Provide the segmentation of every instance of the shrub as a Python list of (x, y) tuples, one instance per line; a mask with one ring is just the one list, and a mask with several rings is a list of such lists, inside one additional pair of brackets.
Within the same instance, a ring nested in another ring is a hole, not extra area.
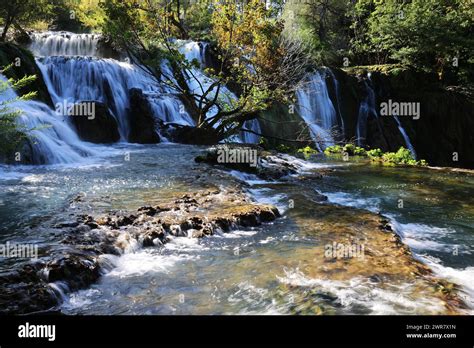
[(373, 149), (366, 152), (367, 156), (372, 159), (376, 159), (382, 157), (383, 153), (381, 149), (377, 148), (375, 149)]
[(313, 155), (318, 153), (318, 151), (309, 146), (307, 146), (303, 148), (297, 150), (297, 154), (298, 153), (303, 155), (305, 159), (308, 159)]
[(324, 152), (326, 155), (333, 154), (339, 154), (343, 152), (343, 148), (339, 145), (333, 145), (335, 146), (330, 146), (325, 149)]

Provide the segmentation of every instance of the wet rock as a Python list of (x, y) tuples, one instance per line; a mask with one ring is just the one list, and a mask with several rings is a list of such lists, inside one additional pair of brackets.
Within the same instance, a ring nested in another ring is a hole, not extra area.
[(162, 125), (162, 129), (165, 129), (164, 133), (166, 137), (170, 140), (174, 142), (186, 144), (203, 145), (210, 145), (217, 144), (221, 140), (217, 134), (214, 129), (200, 128), (190, 126), (186, 126), (175, 124)]
[[(18, 271), (4, 276), (0, 275), (0, 303), (6, 298), (7, 304), (0, 309), (0, 313), (26, 313), (49, 310), (55, 310), (62, 300), (60, 292), (74, 291), (88, 286), (97, 281), (104, 270), (101, 255), (107, 254), (118, 255), (135, 250), (138, 246), (149, 247), (159, 247), (175, 237), (203, 238), (213, 234), (217, 231), (227, 232), (236, 227), (251, 227), (274, 220), (280, 215), (275, 207), (253, 204), (241, 190), (206, 189), (170, 198), (169, 203), (154, 207), (145, 205), (134, 212), (112, 212), (103, 214), (95, 218), (87, 214), (77, 215), (77, 223), (62, 223), (64, 236), (59, 247), (47, 253), (50, 260), (29, 265)], [(81, 196), (77, 201), (85, 201), (85, 196)]]
[(62, 281), (67, 280), (70, 288), (77, 289), (82, 288), (96, 281), (100, 277), (99, 266), (95, 257), (84, 255), (65, 255), (65, 256), (47, 263), (46, 268), (49, 282)]
[(138, 210), (139, 213), (142, 213), (151, 216), (155, 215), (158, 211), (159, 210), (155, 208), (150, 206), (143, 206), (145, 207), (140, 207)]
[(143, 246), (146, 247), (156, 246), (158, 244), (163, 244), (165, 241), (165, 233), (166, 233), (163, 227), (161, 226), (157, 226), (145, 232), (143, 236), (142, 243)]
[(149, 144), (160, 143), (160, 138), (157, 132), (157, 123), (152, 108), (142, 90), (138, 88), (133, 88), (129, 90), (130, 106), (129, 113), (130, 131), (128, 140), (134, 143)]
[(94, 143), (112, 143), (117, 142), (120, 138), (117, 121), (108, 108), (106, 104), (96, 101), (81, 101), (76, 103), (76, 110), (79, 110), (79, 105), (94, 105), (95, 110), (94, 115), (76, 115), (69, 116), (76, 129), (78, 135), (82, 140)]
[[(195, 160), (198, 163), (205, 163), (213, 165), (219, 165), (229, 169), (236, 170), (242, 172), (256, 175), (260, 178), (266, 180), (277, 180), (299, 172), (303, 161), (291, 156), (274, 152), (265, 151), (258, 146), (234, 144), (217, 145), (209, 149), (204, 153), (196, 157)], [(258, 164), (242, 162), (240, 163), (223, 163), (219, 162), (219, 155), (220, 151), (257, 151)], [(312, 177), (322, 177), (315, 170)]]

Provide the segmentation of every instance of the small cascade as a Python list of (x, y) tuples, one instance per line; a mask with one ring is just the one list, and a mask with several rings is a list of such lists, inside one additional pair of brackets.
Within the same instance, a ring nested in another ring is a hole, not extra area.
[[(370, 77), (370, 72), (367, 79), (369, 80), (364, 80), (364, 84), (367, 92), (367, 96), (360, 104), (359, 109), (358, 120), (356, 130), (357, 145), (364, 146), (365, 144), (367, 133), (367, 124), (369, 116), (373, 116), (374, 118), (378, 118), (378, 114), (376, 106), (376, 96), (373, 87), (370, 85), (373, 83)], [(395, 115), (392, 117), (395, 119), (398, 128), (404, 140), (406, 146), (410, 151), (416, 159), (416, 152), (409, 138), (398, 117)]]
[(393, 116), (395, 120), (397, 123), (398, 128), (404, 139), (405, 143), (407, 147), (410, 151), (415, 159), (417, 158), (416, 152), (409, 138), (398, 117), (397, 116)]
[(358, 119), (356, 129), (356, 141), (358, 146), (365, 146), (367, 135), (367, 126), (368, 120), (370, 116), (377, 118), (378, 114), (376, 108), (376, 102), (375, 93), (373, 89), (368, 82), (364, 79), (364, 83), (366, 90), (367, 94), (365, 99), (361, 102), (359, 108)]
[(122, 141), (127, 141), (129, 133), (129, 109), (130, 105), (129, 92), (130, 88), (138, 88), (142, 90), (157, 118), (165, 122), (171, 122), (186, 125), (194, 125), (193, 121), (189, 114), (180, 107), (179, 99), (164, 85), (155, 80), (151, 75), (139, 66), (109, 58), (101, 58), (96, 46), (101, 35), (46, 32), (41, 34), (35, 34), (30, 48), (35, 54), (45, 57), (36, 59), (49, 91), (55, 104), (72, 103), (83, 101), (96, 101), (105, 103), (117, 121)]
[(325, 79), (318, 70), (308, 77), (304, 88), (302, 88), (297, 92), (298, 108), (299, 113), (308, 126), (312, 137), (318, 149), (322, 151), (328, 146), (334, 145), (333, 132), (337, 130), (338, 126), (337, 118), (337, 114), (333, 104), (329, 96), (328, 90)]
[[(206, 67), (206, 62), (205, 55), (208, 44), (203, 42), (177, 40), (179, 50), (186, 58), (189, 62), (196, 60), (200, 63), (201, 69), (192, 69), (192, 76), (187, 76), (187, 82), (190, 90), (198, 94), (204, 93), (212, 84), (214, 80), (204, 74), (202, 70)], [(242, 131), (239, 136), (234, 136), (227, 140), (248, 143), (258, 143), (261, 137), (253, 133)], [(225, 86), (220, 86), (219, 97), (227, 103), (231, 105), (238, 99), (236, 95)], [(244, 122), (243, 129), (248, 129), (256, 133), (262, 133), (258, 119), (255, 119)], [(208, 117), (211, 117), (217, 113), (217, 109), (213, 106), (208, 113)], [(215, 87), (208, 97), (215, 95)]]
[[(98, 150), (89, 144), (82, 142), (69, 124), (60, 116), (47, 105), (41, 102), (31, 100), (27, 101), (15, 101), (8, 106), (15, 110), (21, 110), (22, 114), (18, 118), (17, 122), (27, 130), (31, 130), (29, 133), (34, 144), (33, 148), (33, 162), (38, 164), (43, 163), (73, 163), (82, 162), (84, 158), (89, 156), (98, 155)], [(15, 99), (17, 95), (13, 89), (9, 88), (6, 92), (0, 95), (0, 103), (6, 101)], [(5, 77), (0, 75), (1, 82), (7, 81)]]
[(35, 56), (98, 56), (98, 52), (97, 47), (100, 35), (94, 34), (77, 34), (66, 32), (43, 32), (39, 33), (34, 33), (30, 36), (33, 40), (29, 48)]
[(59, 57), (53, 56), (39, 60), (38, 64), (42, 72), (54, 103), (75, 102), (90, 100), (106, 103), (118, 122), (119, 130), (122, 140), (127, 140), (129, 129), (128, 115), (129, 101), (129, 89), (136, 87), (151, 92), (161, 92), (156, 83), (139, 68), (130, 64), (110, 59), (87, 57)]
[(330, 68), (326, 68), (326, 71), (329, 75), (334, 86), (336, 99), (336, 104), (335, 106), (337, 113), (339, 121), (339, 125), (341, 129), (341, 137), (343, 138), (345, 134), (345, 130), (344, 121), (340, 107), (340, 99), (341, 101), (339, 82), (333, 72)]
[[(260, 140), (261, 137), (259, 135), (252, 133), (243, 131), (239, 134), (241, 138), (244, 143), (258, 144)], [(254, 120), (245, 121), (243, 125), (243, 128), (259, 134), (261, 134), (261, 130), (260, 125), (257, 119), (252, 119)]]

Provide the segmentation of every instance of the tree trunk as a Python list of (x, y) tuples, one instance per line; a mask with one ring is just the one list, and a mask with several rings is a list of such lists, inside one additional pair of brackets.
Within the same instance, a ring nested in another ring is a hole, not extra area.
[(1, 36), (0, 39), (1, 42), (5, 42), (7, 33), (10, 26), (11, 26), (12, 22), (11, 20), (7, 20), (6, 22)]

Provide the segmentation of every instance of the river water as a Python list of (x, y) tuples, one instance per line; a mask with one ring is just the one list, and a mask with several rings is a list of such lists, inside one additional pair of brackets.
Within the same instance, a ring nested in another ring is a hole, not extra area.
[[(163, 247), (132, 250), (119, 257), (107, 257), (114, 267), (90, 288), (67, 294), (61, 309), (66, 314), (424, 314), (441, 313), (440, 305), (429, 299), (414, 298), (410, 289), (413, 284), (397, 283), (375, 283), (356, 274), (352, 275), (323, 277), (313, 270), (321, 261), (314, 256), (314, 248), (322, 243), (322, 232), (334, 217), (318, 214), (318, 206), (298, 200), (300, 187), (284, 181), (266, 182), (243, 173), (222, 171), (230, 186), (237, 181), (245, 182), (247, 193), (259, 202), (276, 204), (283, 216), (270, 224), (199, 239), (177, 237)], [(80, 193), (88, 199), (87, 213), (94, 213), (116, 209), (132, 210), (144, 205), (158, 204), (177, 192), (189, 192), (200, 188), (194, 179), (197, 175), (206, 175), (206, 164), (195, 164), (194, 159), (204, 148), (173, 144), (141, 146), (119, 145), (104, 148), (104, 155), (79, 165), (29, 166), (0, 166), (0, 242), (38, 243), (41, 255), (46, 255), (49, 247), (60, 242), (62, 230), (49, 228), (59, 221), (67, 221), (71, 200)], [(439, 277), (452, 281), (460, 286), (458, 293), (472, 309), (474, 302), (474, 227), (474, 176), (466, 173), (428, 169), (388, 168), (354, 162), (331, 162), (317, 157), (307, 168), (326, 170), (323, 179), (305, 181), (304, 190), (322, 193), (328, 197), (328, 204), (360, 208), (384, 214), (417, 258), (430, 267)], [(0, 259), (0, 269), (7, 270), (16, 260)], [(217, 184), (226, 186), (226, 179)]]

